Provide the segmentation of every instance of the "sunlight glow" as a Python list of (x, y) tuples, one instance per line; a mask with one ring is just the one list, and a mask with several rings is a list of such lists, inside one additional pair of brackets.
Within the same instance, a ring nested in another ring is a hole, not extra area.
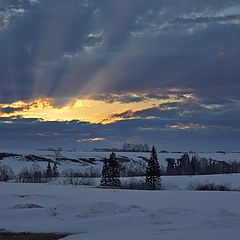
[[(116, 101), (112, 103), (106, 102), (102, 100), (95, 100), (88, 97), (84, 98), (79, 98), (75, 99), (70, 102), (66, 103), (65, 105), (57, 106), (54, 105), (54, 99), (46, 98), (38, 98), (31, 101), (19, 101), (8, 104), (0, 104), (0, 117), (10, 117), (33, 118), (37, 118), (43, 121), (68, 121), (75, 120), (84, 121), (92, 123), (99, 123), (106, 124), (118, 121), (125, 118), (120, 113), (129, 112), (133, 112), (154, 107), (159, 106), (160, 103), (165, 103), (169, 102), (169, 99), (150, 99), (146, 101), (142, 101), (126, 103)], [(182, 101), (178, 99), (172, 99), (173, 102)]]

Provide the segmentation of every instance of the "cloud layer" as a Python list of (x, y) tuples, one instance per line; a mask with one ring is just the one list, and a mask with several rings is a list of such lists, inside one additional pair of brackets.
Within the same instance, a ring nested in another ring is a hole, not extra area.
[[(112, 144), (121, 142), (125, 139), (157, 141), (161, 144), (167, 143), (171, 146), (188, 146), (188, 137), (190, 142), (196, 140), (196, 145), (206, 147), (204, 138), (210, 139), (215, 147), (224, 147), (225, 143), (233, 147), (239, 136), (240, 73), (239, 69), (240, 55), (240, 5), (238, 0), (184, 0), (180, 1), (170, 0), (119, 0), (53, 0), (49, 1), (39, 0), (0, 0), (0, 60), (1, 64), (0, 79), (0, 99), (2, 120), (0, 126), (0, 131), (7, 135), (5, 144), (24, 138), (27, 146), (29, 141), (41, 144), (48, 141), (53, 143), (54, 136), (62, 136), (55, 139), (64, 145), (69, 141), (87, 146), (88, 139), (102, 139), (99, 144)], [(85, 99), (114, 104), (122, 103), (128, 105), (123, 111), (113, 111), (108, 117), (119, 121), (110, 125), (87, 124), (83, 122), (43, 122), (36, 119), (32, 121), (17, 115), (24, 109), (13, 104), (18, 101), (34, 102), (36, 98), (51, 98), (54, 106), (60, 108), (77, 99)], [(70, 126), (80, 130), (87, 128), (85, 137), (63, 133)], [(130, 106), (134, 103), (143, 104), (142, 109), (134, 109)], [(145, 103), (154, 100), (156, 104), (146, 107)], [(32, 127), (24, 132), (25, 124)], [(16, 136), (14, 141), (10, 132)]]
[(207, 1), (185, 0), (180, 3), (173, 1), (149, 1), (144, 0), (136, 1), (92, 1), (61, 0), (43, 1), (27, 1), (10, 0), (1, 2), (0, 20), (1, 70), (0, 77), (2, 86), (1, 91), (1, 101), (27, 99), (34, 97), (69, 97), (103, 92), (132, 91), (143, 91), (154, 88), (166, 88), (170, 87), (189, 88), (196, 92), (213, 90), (216, 86), (223, 95), (223, 90), (231, 94), (236, 94), (233, 90), (239, 87), (239, 73), (238, 68), (240, 45), (238, 38), (240, 31), (240, 5), (238, 1)]

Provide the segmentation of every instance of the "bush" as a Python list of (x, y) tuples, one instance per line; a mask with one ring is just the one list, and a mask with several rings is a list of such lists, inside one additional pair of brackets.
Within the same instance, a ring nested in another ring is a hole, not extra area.
[(95, 180), (94, 178), (86, 177), (63, 177), (61, 178), (60, 178), (58, 182), (59, 184), (70, 185), (77, 185), (94, 186), (95, 184)]
[(122, 164), (121, 171), (121, 176), (124, 177), (132, 177), (145, 176), (146, 170), (146, 165), (144, 164), (136, 164), (135, 162), (131, 162), (127, 164)]
[(68, 169), (61, 172), (61, 176), (63, 177), (67, 177), (68, 179), (68, 177), (79, 178), (92, 178), (101, 177), (101, 173), (99, 169), (96, 169), (92, 167), (90, 168), (89, 169), (82, 172), (80, 171), (73, 171), (72, 169)]
[(21, 183), (45, 183), (49, 180), (46, 176), (46, 173), (42, 170), (41, 170), (40, 166), (36, 163), (34, 163), (30, 169), (26, 168), (25, 168), (19, 173), (17, 177), (17, 181)]
[(128, 181), (126, 181), (121, 184), (121, 189), (125, 189), (140, 190), (148, 190), (148, 187), (145, 181), (143, 180), (138, 180), (134, 178), (132, 178)]
[(206, 191), (237, 191), (240, 189), (231, 188), (231, 186), (227, 184), (226, 185), (222, 184), (208, 183), (192, 183), (188, 186), (188, 190)]
[(47, 178), (43, 175), (45, 175), (44, 172), (43, 172), (39, 170), (29, 170), (26, 168), (20, 172), (18, 176), (17, 181), (21, 183), (43, 183), (47, 182)]
[(0, 164), (0, 182), (6, 182), (10, 180), (14, 179), (14, 173), (13, 171), (9, 166), (3, 165)]

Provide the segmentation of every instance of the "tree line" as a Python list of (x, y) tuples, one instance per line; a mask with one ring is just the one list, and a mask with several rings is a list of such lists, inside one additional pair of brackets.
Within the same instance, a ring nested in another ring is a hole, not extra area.
[(204, 158), (200, 158), (196, 156), (192, 156), (192, 158), (191, 159), (187, 153), (186, 153), (182, 155), (180, 159), (168, 158), (166, 159), (167, 163), (166, 173), (165, 171), (164, 175), (203, 175), (216, 174), (235, 173), (239, 173), (240, 171), (240, 163), (236, 161), (229, 163), (228, 162), (215, 160), (211, 158), (209, 159)]

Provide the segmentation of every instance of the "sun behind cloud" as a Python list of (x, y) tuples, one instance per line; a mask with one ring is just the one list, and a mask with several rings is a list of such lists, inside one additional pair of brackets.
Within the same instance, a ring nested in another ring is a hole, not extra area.
[(63, 105), (59, 106), (54, 106), (54, 100), (49, 98), (38, 98), (31, 101), (19, 101), (8, 104), (0, 104), (0, 117), (10, 117), (33, 118), (37, 118), (43, 121), (70, 121), (75, 120), (84, 121), (92, 123), (99, 123), (106, 124), (121, 120), (126, 118), (126, 113), (128, 113), (127, 118), (131, 118), (131, 113), (142, 110), (158, 106), (162, 103), (181, 101), (181, 99), (177, 99), (176, 96), (171, 96), (168, 98), (159, 99), (153, 98), (145, 98), (139, 95), (135, 94), (127, 99), (122, 96), (120, 99), (111, 101), (109, 99), (105, 101), (101, 99), (93, 99), (89, 97), (84, 97), (73, 100)]

